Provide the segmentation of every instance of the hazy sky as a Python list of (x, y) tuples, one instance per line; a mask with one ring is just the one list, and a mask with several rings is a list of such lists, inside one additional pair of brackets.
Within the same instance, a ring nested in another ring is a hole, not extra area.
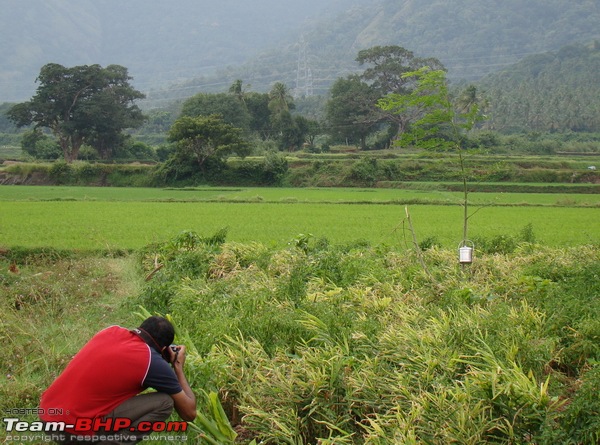
[(215, 68), (238, 64), (265, 49), (298, 38), (304, 24), (316, 22), (321, 16), (346, 8), (349, 4), (371, 0), (180, 0), (174, 2), (157, 0), (0, 0), (0, 41), (4, 50), (0, 53), (0, 102), (22, 100), (30, 96), (35, 87), (34, 81), (40, 67), (52, 61), (68, 66), (96, 63), (103, 65), (114, 63), (127, 66), (142, 90), (166, 81), (179, 80), (213, 72)]

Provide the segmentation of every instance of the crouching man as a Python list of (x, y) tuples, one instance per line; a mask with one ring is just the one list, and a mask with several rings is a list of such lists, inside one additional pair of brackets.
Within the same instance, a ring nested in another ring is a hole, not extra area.
[[(131, 330), (118, 326), (111, 326), (97, 333), (74, 357), (65, 369), (42, 395), (40, 403), (40, 418), (45, 422), (64, 422), (66, 430), (63, 443), (136, 443), (153, 430), (147, 428), (154, 422), (163, 422), (171, 415), (173, 407), (184, 421), (193, 421), (196, 416), (196, 400), (184, 374), (185, 346), (170, 347), (174, 337), (174, 328), (167, 319), (153, 316), (147, 319), (136, 329)], [(139, 394), (148, 388), (152, 388), (157, 391)]]

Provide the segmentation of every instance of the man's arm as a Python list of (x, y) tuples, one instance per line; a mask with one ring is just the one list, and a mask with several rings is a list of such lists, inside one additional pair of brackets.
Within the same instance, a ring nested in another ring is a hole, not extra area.
[(175, 354), (171, 349), (171, 361), (174, 371), (182, 389), (181, 392), (171, 395), (174, 401), (174, 405), (175, 409), (181, 418), (186, 421), (193, 421), (196, 417), (196, 398), (189, 385), (183, 371), (185, 360), (185, 346), (180, 346), (180, 349)]

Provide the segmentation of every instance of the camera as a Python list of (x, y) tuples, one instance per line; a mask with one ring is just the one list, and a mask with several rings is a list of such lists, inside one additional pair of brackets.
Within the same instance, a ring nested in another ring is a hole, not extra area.
[(173, 360), (176, 360), (177, 355), (181, 348), (181, 346), (177, 345), (170, 345), (168, 348), (170, 349), (165, 348), (162, 352), (163, 357), (168, 363), (172, 363), (171, 356), (169, 349), (175, 354), (175, 359)]

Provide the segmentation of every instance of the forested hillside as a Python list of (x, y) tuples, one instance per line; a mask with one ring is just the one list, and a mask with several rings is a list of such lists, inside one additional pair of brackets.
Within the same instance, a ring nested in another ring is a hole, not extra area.
[(493, 129), (505, 132), (518, 131), (550, 132), (557, 131), (595, 132), (600, 131), (600, 43), (597, 41), (589, 45), (570, 45), (555, 51), (528, 57), (511, 68), (489, 76), (482, 80), (481, 85), (491, 105), (490, 114), (492, 118), (489, 123)]
[(206, 76), (187, 82), (179, 87), (171, 87), (162, 95), (154, 94), (150, 98), (183, 97), (190, 91), (224, 88), (237, 78), (243, 79), (255, 90), (267, 90), (274, 81), (282, 81), (293, 88), (299, 79), (300, 93), (325, 94), (336, 79), (361, 69), (354, 60), (359, 50), (379, 45), (400, 45), (423, 57), (436, 57), (448, 68), (450, 79), (474, 81), (489, 73), (505, 68), (526, 56), (554, 50), (575, 42), (587, 42), (599, 36), (597, 25), (600, 21), (600, 5), (588, 0), (539, 0), (498, 2), (490, 0), (371, 0), (349, 8), (334, 19), (328, 18), (314, 23), (302, 30), (302, 37), (290, 44), (279, 46), (241, 66), (221, 71), (218, 76), (219, 84), (215, 85), (216, 79)]
[(378, 45), (400, 45), (424, 57), (438, 57), (449, 69), (449, 78), (475, 80), (488, 73), (504, 68), (528, 55), (557, 50), (563, 46), (577, 42), (585, 43), (599, 37), (600, 7), (596, 0), (531, 0), (527, 1), (457, 0), (302, 0), (265, 0), (246, 2), (203, 0), (181, 0), (175, 3), (152, 0), (129, 0), (118, 4), (108, 0), (0, 0), (3, 12), (0, 19), (3, 50), (0, 56), (0, 102), (26, 100), (35, 89), (35, 79), (42, 65), (53, 61), (67, 66), (96, 63), (124, 65), (134, 78), (134, 86), (147, 93), (159, 89), (164, 91), (150, 94), (154, 106), (161, 106), (173, 98), (189, 97), (199, 91), (225, 91), (233, 80), (240, 78), (255, 91), (266, 91), (278, 80), (293, 88), (298, 84), (301, 93), (324, 94), (336, 79), (359, 69), (354, 59), (359, 50)]

